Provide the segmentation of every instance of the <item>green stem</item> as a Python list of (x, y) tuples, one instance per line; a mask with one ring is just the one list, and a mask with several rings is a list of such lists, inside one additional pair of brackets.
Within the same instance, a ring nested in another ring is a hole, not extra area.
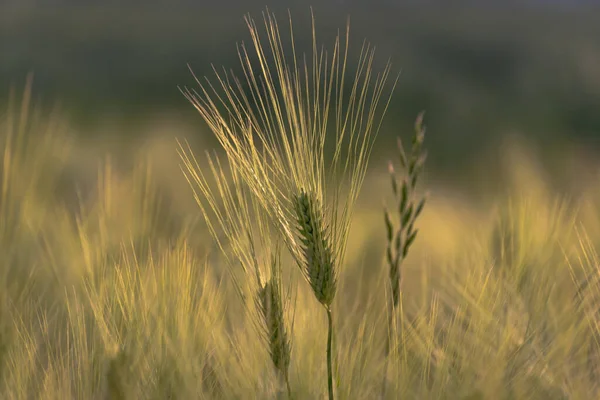
[(332, 313), (330, 307), (327, 307), (328, 325), (327, 355), (328, 382), (328, 386), (329, 400), (334, 400), (333, 385), (332, 355), (332, 346), (333, 328), (333, 324)]
[(384, 356), (385, 356), (383, 376), (382, 385), (381, 400), (385, 399), (386, 394), (387, 390), (387, 375), (389, 362), (390, 346), (390, 335), (392, 334), (393, 320), (395, 308), (392, 303), (388, 323), (388, 334), (386, 335), (385, 350)]

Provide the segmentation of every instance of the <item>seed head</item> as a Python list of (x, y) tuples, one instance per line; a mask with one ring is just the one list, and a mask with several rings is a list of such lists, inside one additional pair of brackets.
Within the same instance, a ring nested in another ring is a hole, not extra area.
[(301, 191), (300, 195), (295, 198), (295, 205), (299, 236), (303, 245), (304, 263), (301, 267), (318, 301), (326, 307), (330, 306), (335, 296), (336, 288), (336, 277), (335, 262), (331, 247), (327, 230), (323, 222), (323, 215), (320, 211), (320, 206), (315, 198), (305, 191)]
[(263, 320), (266, 337), (270, 356), (273, 363), (280, 375), (285, 376), (289, 367), (290, 360), (291, 348), (284, 321), (284, 315), (283, 304), (280, 286), (277, 277), (272, 277), (258, 293), (258, 301)]

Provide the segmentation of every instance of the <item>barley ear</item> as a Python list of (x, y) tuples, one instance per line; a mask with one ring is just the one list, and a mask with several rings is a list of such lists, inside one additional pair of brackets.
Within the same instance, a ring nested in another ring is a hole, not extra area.
[(328, 320), (327, 350), (328, 388), (329, 400), (334, 400), (333, 387), (332, 343), (334, 330), (332, 310), (331, 306), (335, 297), (337, 280), (333, 253), (327, 228), (324, 223), (324, 213), (316, 197), (308, 192), (301, 190), (299, 195), (294, 196), (294, 206), (298, 231), (302, 245), (303, 259), (301, 269), (311, 287), (316, 298), (326, 309)]
[[(272, 227), (265, 211), (254, 194), (250, 192), (234, 163), (229, 158), (227, 170), (217, 158), (208, 158), (212, 177), (215, 181), (211, 185), (187, 145), (187, 149), (180, 145), (180, 154), (184, 163), (183, 171), (194, 192), (194, 196), (213, 238), (217, 243), (223, 255), (236, 289), (245, 306), (250, 306), (247, 302), (244, 287), (237, 272), (242, 272), (252, 287), (252, 321), (269, 353), (271, 359), (280, 379), (284, 380), (288, 395), (291, 395), (288, 372), (291, 354), (291, 341), (285, 324), (286, 308), (283, 294), (289, 292), (282, 287), (280, 251), (279, 243), (274, 243)], [(271, 269), (265, 285), (263, 277), (265, 270)]]
[(328, 309), (331, 305), (336, 293), (336, 286), (337, 280), (333, 254), (327, 229), (324, 223), (324, 217), (319, 203), (316, 198), (307, 192), (303, 190), (295, 198), (294, 203), (298, 227), (298, 231), (303, 247), (304, 263), (301, 267), (318, 301)]
[(271, 359), (280, 379), (284, 382), (289, 396), (291, 399), (291, 388), (289, 382), (289, 367), (291, 356), (291, 344), (285, 323), (285, 313), (282, 295), (280, 258), (278, 256), (273, 258), (271, 265), (271, 277), (258, 291), (257, 300), (257, 304), (263, 320), (263, 327)]

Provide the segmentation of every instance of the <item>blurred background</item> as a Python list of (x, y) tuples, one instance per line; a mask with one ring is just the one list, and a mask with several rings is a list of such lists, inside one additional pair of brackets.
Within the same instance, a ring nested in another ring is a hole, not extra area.
[[(487, 192), (502, 187), (497, 172), (506, 143), (525, 143), (536, 151), (549, 175), (559, 182), (562, 172), (575, 161), (583, 173), (589, 173), (586, 161), (594, 160), (600, 147), (600, 9), (593, 0), (505, 0), (322, 0), (313, 5), (320, 39), (327, 44), (351, 16), (351, 47), (359, 51), (364, 38), (376, 46), (380, 65), (390, 58), (396, 72), (401, 72), (399, 83), (376, 149), (374, 167), (385, 171), (385, 161), (392, 156), (396, 135), (409, 139), (417, 112), (426, 110), (429, 176), (454, 185), (474, 186)], [(287, 23), (287, 9), (292, 12), (297, 41), (306, 45), (310, 39), (310, 2), (303, 0), (153, 0), (149, 1), (35, 0), (3, 0), (0, 11), (0, 103), (6, 104), (10, 84), (21, 88), (29, 71), (34, 73), (34, 93), (44, 109), (60, 103), (63, 115), (81, 138), (107, 142), (109, 137), (116, 149), (149, 135), (153, 137), (185, 135), (202, 138), (209, 149), (215, 144), (200, 117), (177, 88), (196, 85), (187, 64), (200, 76), (211, 73), (211, 64), (239, 71), (236, 44), (249, 38), (243, 17), (248, 11), (259, 20), (266, 5), (276, 13), (281, 24)]]

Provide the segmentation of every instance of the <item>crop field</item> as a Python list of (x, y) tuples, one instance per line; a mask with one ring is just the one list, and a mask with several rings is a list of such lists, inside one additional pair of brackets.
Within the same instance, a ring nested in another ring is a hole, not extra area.
[[(213, 11), (214, 25), (222, 27), (221, 44), (204, 44), (205, 53), (185, 67), (192, 40), (167, 50), (169, 40), (189, 35), (188, 20), (148, 11), (129, 21), (128, 44), (110, 55), (131, 63), (133, 47), (150, 60), (164, 52), (163, 64), (140, 68), (139, 81), (131, 81), (113, 65), (104, 69), (99, 61), (102, 45), (123, 37), (127, 19), (108, 9), (94, 20), (83, 7), (59, 14), (45, 9), (3, 15), (0, 35), (10, 39), (10, 55), (0, 61), (1, 93), (0, 130), (0, 399), (591, 399), (600, 398), (600, 167), (597, 151), (600, 107), (600, 47), (587, 35), (594, 30), (591, 13), (570, 34), (554, 42), (541, 34), (553, 18), (539, 16), (530, 36), (520, 41), (526, 22), (524, 18), (508, 29), (490, 16), (478, 43), (476, 25), (465, 11), (444, 25), (424, 12), (396, 30), (409, 37), (394, 46), (384, 23), (378, 26), (359, 13), (347, 39), (346, 21), (329, 8), (296, 15), (282, 11), (257, 11), (224, 27), (227, 11)], [(50, 55), (59, 48), (45, 35), (66, 24), (92, 36), (84, 45), (65, 33), (63, 54), (47, 61), (29, 46)], [(94, 62), (77, 57), (91, 42), (97, 45)], [(569, 58), (553, 54), (551, 47), (573, 50)], [(385, 64), (391, 53), (408, 61)], [(31, 26), (47, 21), (24, 34), (17, 22)], [(99, 26), (114, 17), (112, 29)], [(145, 29), (162, 23), (151, 35)]]

